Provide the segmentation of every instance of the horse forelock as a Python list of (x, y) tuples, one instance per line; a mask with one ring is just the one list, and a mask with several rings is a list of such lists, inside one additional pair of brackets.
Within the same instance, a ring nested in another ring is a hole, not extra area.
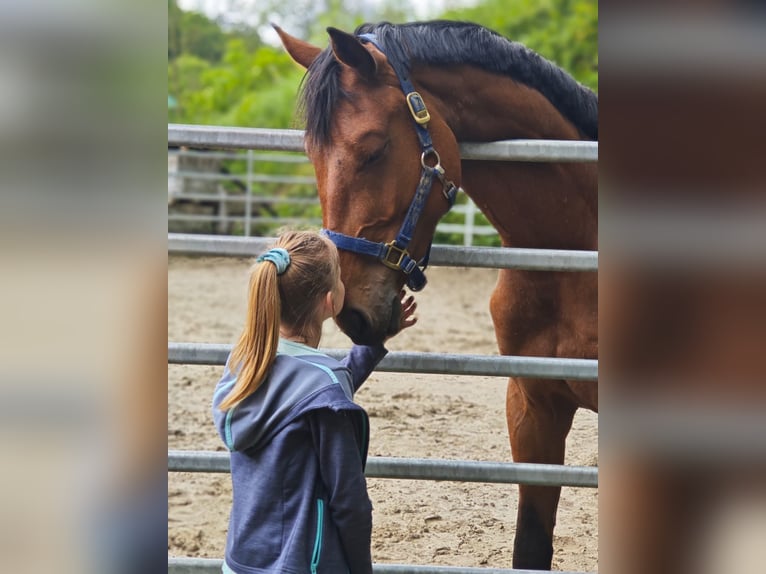
[(309, 67), (303, 79), (299, 93), (298, 110), (305, 123), (306, 138), (319, 147), (326, 145), (330, 142), (331, 122), (337, 101), (349, 95), (341, 88), (340, 79), (341, 64), (334, 57), (330, 48), (326, 48), (317, 57)]

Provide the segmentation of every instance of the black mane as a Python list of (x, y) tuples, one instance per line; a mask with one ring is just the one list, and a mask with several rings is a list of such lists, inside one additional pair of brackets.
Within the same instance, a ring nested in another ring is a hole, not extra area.
[[(540, 92), (589, 139), (598, 140), (598, 96), (588, 88), (580, 84), (563, 70), (520, 43), (510, 41), (488, 29), (472, 23), (449, 21), (430, 21), (396, 25), (385, 22), (377, 24), (364, 24), (355, 29), (355, 34), (373, 33), (387, 52), (407, 65), (412, 61), (435, 65), (469, 64), (488, 71), (504, 74)], [(329, 48), (321, 52), (309, 68), (301, 90), (299, 108), (305, 117), (307, 136), (319, 144), (329, 142), (330, 122), (337, 98), (349, 96), (340, 87), (339, 76), (340, 66)]]

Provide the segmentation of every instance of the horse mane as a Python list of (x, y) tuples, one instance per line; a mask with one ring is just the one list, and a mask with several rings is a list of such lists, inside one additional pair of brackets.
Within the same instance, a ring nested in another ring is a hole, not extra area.
[[(355, 30), (355, 34), (373, 33), (388, 54), (398, 59), (407, 72), (412, 62), (436, 65), (468, 64), (492, 72), (506, 75), (540, 92), (566, 118), (573, 123), (584, 136), (593, 140), (598, 140), (598, 97), (593, 91), (579, 83), (568, 73), (519, 42), (511, 41), (482, 26), (467, 22), (437, 20), (426, 22), (415, 22), (396, 25), (386, 22), (374, 24), (363, 24)], [(299, 109), (305, 119), (307, 136), (320, 145), (329, 141), (331, 116), (338, 98), (350, 96), (341, 89), (339, 80), (340, 64), (333, 56), (331, 49), (327, 48), (321, 52), (310, 66), (302, 83), (299, 100)]]

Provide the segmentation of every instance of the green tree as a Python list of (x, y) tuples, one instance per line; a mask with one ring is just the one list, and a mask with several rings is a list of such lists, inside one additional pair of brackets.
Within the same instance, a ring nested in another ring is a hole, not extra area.
[(170, 112), (170, 122), (285, 128), (290, 126), (302, 73), (282, 50), (264, 45), (254, 51), (249, 50), (244, 40), (237, 38), (228, 41), (224, 55), (218, 64), (212, 63), (193, 55), (183, 54), (169, 64), (169, 91), (174, 94), (178, 102), (178, 107)]
[(182, 12), (178, 6), (176, 0), (168, 0), (168, 60), (171, 60), (179, 56), (181, 52), (181, 27), (180, 23)]
[(168, 0), (168, 59), (172, 60), (185, 53), (194, 55), (202, 59), (215, 62), (219, 60), (224, 52), (227, 37), (219, 25), (202, 14), (197, 12), (184, 11), (179, 8), (176, 0)]
[(225, 51), (226, 36), (217, 23), (212, 21), (202, 14), (195, 12), (183, 12), (181, 18), (181, 51), (188, 54), (192, 54), (209, 61), (219, 61)]

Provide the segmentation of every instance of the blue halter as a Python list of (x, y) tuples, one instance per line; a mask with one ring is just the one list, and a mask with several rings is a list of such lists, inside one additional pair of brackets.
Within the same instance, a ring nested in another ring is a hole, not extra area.
[[(390, 268), (402, 271), (407, 277), (407, 286), (413, 291), (420, 291), (425, 285), (427, 281), (423, 271), (427, 267), (431, 246), (421, 261), (413, 259), (407, 249), (415, 230), (416, 225), (430, 193), (434, 177), (438, 178), (442, 184), (442, 191), (451, 208), (454, 204), (459, 188), (453, 182), (446, 179), (444, 170), (441, 165), (439, 155), (434, 148), (427, 126), (430, 116), (423, 100), (410, 81), (406, 72), (399, 61), (387, 54), (388, 59), (398, 78), (408, 106), (415, 123), (415, 127), (421, 146), (421, 176), (412, 202), (396, 238), (388, 243), (374, 242), (363, 238), (350, 236), (325, 229), (320, 230), (340, 249), (374, 257)], [(386, 55), (374, 34), (363, 34), (358, 37), (363, 42), (369, 42)], [(433, 166), (428, 165), (426, 161), (432, 156), (435, 161)]]

